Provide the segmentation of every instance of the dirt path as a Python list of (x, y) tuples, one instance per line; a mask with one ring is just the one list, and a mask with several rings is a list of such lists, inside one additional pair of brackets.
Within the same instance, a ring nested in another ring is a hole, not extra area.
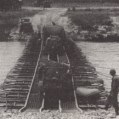
[(66, 32), (67, 31), (68, 32), (72, 29), (68, 27), (70, 27), (70, 20), (68, 19), (69, 18), (63, 15), (65, 14), (67, 9), (65, 8), (49, 8), (51, 9), (44, 10), (42, 15), (41, 13), (34, 15), (36, 16), (32, 17), (32, 20), (31, 20), (35, 31), (37, 32), (37, 31), (41, 30), (42, 26), (45, 25), (53, 23), (52, 22), (52, 21), (59, 25), (63, 26)]

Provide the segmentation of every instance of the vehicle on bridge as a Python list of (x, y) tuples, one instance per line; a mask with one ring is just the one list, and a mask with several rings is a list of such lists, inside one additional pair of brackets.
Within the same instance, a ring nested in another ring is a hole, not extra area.
[(20, 23), (19, 21), (20, 28), (19, 32), (22, 34), (29, 34), (34, 33), (33, 27), (29, 18), (24, 18), (20, 19)]
[(46, 109), (50, 107), (51, 108), (58, 108), (58, 101), (61, 100), (66, 100), (67, 98), (67, 94), (72, 90), (73, 90), (71, 81), (72, 77), (70, 70), (70, 69), (69, 65), (61, 63), (56, 62), (51, 60), (47, 61), (42, 63), (44, 64), (41, 63), (39, 71), (39, 76), (38, 76), (39, 78), (40, 88), (41, 86), (40, 90), (44, 91), (41, 93), (45, 93), (44, 97), (45, 101), (45, 103), (44, 108)]
[(58, 60), (57, 58), (58, 56), (62, 56), (65, 51), (63, 50), (65, 50), (64, 47), (67, 39), (66, 36), (64, 29), (62, 26), (56, 25), (53, 21), (52, 25), (47, 25), (43, 27), (42, 33), (42, 37), (44, 49), (45, 54), (49, 55), (50, 59), (57, 61)]

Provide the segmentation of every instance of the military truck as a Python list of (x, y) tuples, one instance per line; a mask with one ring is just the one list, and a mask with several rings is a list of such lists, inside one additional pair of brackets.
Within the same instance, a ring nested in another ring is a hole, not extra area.
[(19, 33), (20, 31), (20, 33), (29, 34), (34, 33), (33, 27), (29, 18), (21, 18), (19, 23), (20, 27)]

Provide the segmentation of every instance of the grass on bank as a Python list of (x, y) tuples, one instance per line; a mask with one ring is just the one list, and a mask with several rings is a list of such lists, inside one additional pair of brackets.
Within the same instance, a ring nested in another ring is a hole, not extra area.
[(66, 14), (69, 17), (73, 24), (76, 24), (74, 25), (79, 26), (77, 30), (78, 30), (78, 33), (75, 35), (74, 40), (83, 40), (88, 41), (86, 40), (95, 41), (118, 41), (119, 37), (118, 33), (113, 22), (113, 19), (110, 17), (118, 17), (119, 15), (119, 8), (105, 8), (107, 9), (101, 8), (95, 8), (97, 9), (91, 8), (79, 9), (69, 8)]
[(82, 29), (87, 30), (92, 30), (93, 28), (93, 26), (98, 25), (106, 25), (111, 26), (112, 24), (112, 22), (110, 18), (110, 15), (114, 15), (115, 14), (115, 10), (114, 9), (114, 14), (112, 14), (112, 11), (108, 10), (96, 9), (98, 10), (90, 9), (87, 9), (83, 10), (79, 10), (71, 11), (67, 11), (66, 15), (68, 15), (68, 16), (74, 24), (81, 27)]

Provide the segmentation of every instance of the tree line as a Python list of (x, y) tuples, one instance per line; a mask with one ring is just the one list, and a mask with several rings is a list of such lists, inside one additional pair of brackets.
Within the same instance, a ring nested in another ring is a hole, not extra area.
[(15, 10), (20, 10), (22, 6), (23, 2), (22, 0), (0, 0), (0, 10), (2, 11)]
[[(66, 3), (73, 2), (71, 3), (76, 2), (86, 3), (95, 2), (100, 2), (98, 3), (106, 2), (119, 3), (119, 0), (50, 0), (54, 3), (58, 3), (56, 2), (60, 3), (64, 3), (64, 2)], [(42, 0), (38, 0), (40, 1)]]

